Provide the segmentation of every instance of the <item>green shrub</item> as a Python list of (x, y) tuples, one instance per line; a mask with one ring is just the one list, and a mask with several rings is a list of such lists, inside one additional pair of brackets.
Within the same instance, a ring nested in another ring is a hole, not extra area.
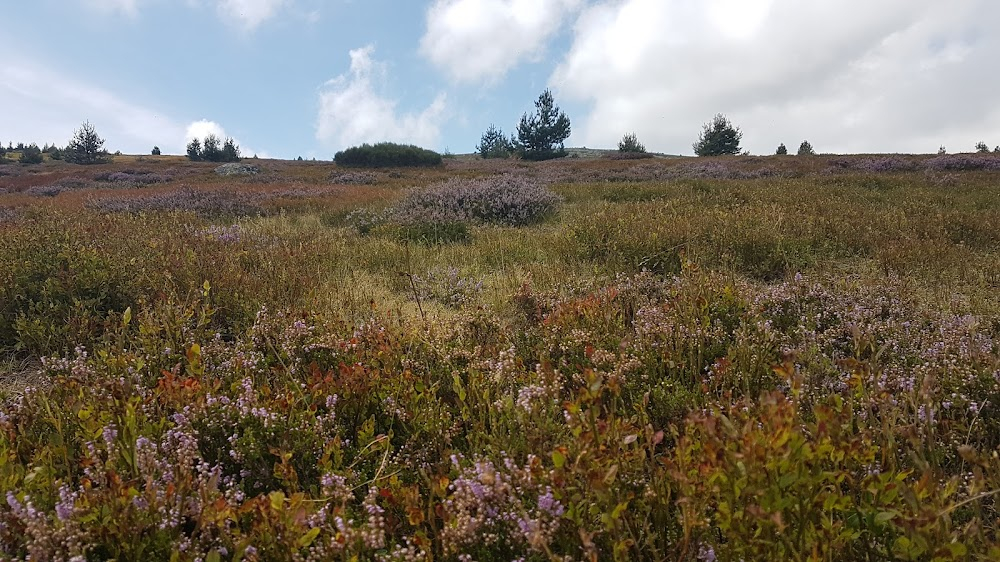
[(501, 129), (491, 124), (481, 138), (480, 144), (476, 148), (477, 153), (484, 159), (493, 158), (507, 158), (513, 153), (515, 146), (514, 140), (505, 136)]
[(31, 164), (39, 164), (43, 162), (43, 156), (42, 152), (36, 144), (32, 143), (23, 149), (18, 160), (19, 163), (28, 165)]
[(372, 145), (367, 143), (337, 152), (334, 159), (338, 166), (375, 168), (388, 167), (423, 167), (436, 166), (442, 164), (442, 156), (436, 152), (418, 147), (414, 145), (405, 145), (388, 142), (383, 142)]
[(645, 146), (637, 140), (637, 136), (634, 132), (626, 134), (618, 144), (618, 151), (624, 153), (645, 153), (646, 151)]

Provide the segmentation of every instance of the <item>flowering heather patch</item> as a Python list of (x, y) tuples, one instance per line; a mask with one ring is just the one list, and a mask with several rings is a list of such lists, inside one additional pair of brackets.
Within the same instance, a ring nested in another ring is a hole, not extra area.
[(914, 171), (921, 168), (921, 163), (913, 159), (909, 159), (898, 156), (865, 156), (863, 157), (839, 158), (831, 159), (829, 172), (845, 171), (869, 173), (890, 173)]
[(34, 186), (27, 188), (24, 192), (25, 194), (37, 197), (55, 197), (65, 189), (58, 185), (46, 185), (44, 186)]
[(962, 171), (977, 170), (996, 171), (1000, 170), (1000, 156), (993, 154), (954, 154), (950, 155), (939, 155), (924, 162), (927, 169), (938, 171)]
[(102, 173), (95, 176), (95, 181), (111, 184), (112, 187), (121, 188), (134, 188), (172, 181), (173, 177), (169, 175), (160, 174), (146, 170), (134, 170), (126, 169), (126, 170)]
[(252, 216), (265, 214), (265, 209), (250, 197), (232, 191), (220, 190), (200, 190), (189, 188), (182, 188), (178, 190), (140, 197), (111, 197), (93, 198), (88, 201), (88, 206), (99, 211), (113, 213), (136, 213), (160, 211), (190, 211), (202, 216), (211, 217)]
[(330, 183), (341, 185), (373, 185), (378, 182), (378, 178), (376, 174), (371, 172), (347, 171), (334, 171), (329, 176)]
[(453, 180), (425, 189), (414, 189), (407, 193), (393, 211), (391, 220), (402, 225), (463, 223), (480, 224), (495, 224), (507, 226), (521, 226), (536, 222), (554, 213), (561, 201), (561, 197), (545, 188), (523, 177), (510, 175), (504, 175), (472, 180)]

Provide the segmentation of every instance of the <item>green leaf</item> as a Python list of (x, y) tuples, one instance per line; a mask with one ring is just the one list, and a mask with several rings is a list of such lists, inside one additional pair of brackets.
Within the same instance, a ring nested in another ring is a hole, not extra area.
[(127, 326), (130, 322), (132, 317), (132, 312), (131, 307), (127, 307), (123, 314), (123, 316), (122, 320), (123, 326)]
[(893, 511), (884, 511), (878, 513), (875, 518), (875, 522), (878, 524), (883, 524), (895, 518), (898, 514)]
[(305, 548), (311, 545), (316, 538), (317, 538), (321, 531), (322, 530), (318, 527), (311, 529), (299, 538), (297, 542), (300, 548)]
[(205, 558), (205, 562), (220, 562), (221, 558), (220, 554), (217, 550), (213, 550), (207, 554)]
[(565, 455), (559, 450), (552, 451), (552, 459), (554, 464), (556, 468), (561, 468), (564, 466), (566, 459)]

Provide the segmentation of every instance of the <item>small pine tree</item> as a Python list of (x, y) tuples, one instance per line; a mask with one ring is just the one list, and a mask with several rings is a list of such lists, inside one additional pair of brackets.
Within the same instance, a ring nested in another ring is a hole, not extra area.
[(571, 126), (569, 118), (555, 105), (553, 96), (550, 90), (546, 89), (535, 102), (536, 112), (530, 116), (526, 113), (522, 116), (517, 129), (518, 143), (518, 150), (523, 158), (529, 160), (544, 160), (566, 156), (564, 141), (571, 135)]
[(987, 144), (981, 141), (977, 143), (975, 148), (977, 153), (987, 153), (990, 151)]
[(154, 146), (151, 152), (151, 155), (158, 156), (162, 155), (161, 154), (161, 150), (158, 146)]
[(211, 162), (219, 162), (222, 158), (222, 145), (220, 140), (215, 134), (209, 134), (202, 140), (202, 156), (203, 160)]
[(800, 156), (815, 155), (815, 152), (811, 144), (805, 139), (800, 145), (797, 154)]
[(619, 152), (638, 153), (645, 153), (646, 149), (644, 145), (638, 141), (637, 136), (634, 132), (632, 133), (625, 134), (618, 144), (618, 148)]
[(787, 155), (788, 151), (786, 147), (783, 143), (781, 143), (776, 150), (776, 155)]
[(227, 137), (224, 141), (220, 156), (220, 160), (224, 162), (239, 162), (241, 158), (239, 147), (231, 137)]
[(193, 138), (188, 144), (186, 148), (187, 156), (191, 161), (202, 161), (202, 150), (201, 141), (197, 138)]
[(42, 151), (36, 144), (32, 143), (22, 149), (18, 161), (22, 164), (38, 164), (42, 163), (44, 159)]
[(512, 140), (507, 138), (499, 127), (491, 124), (481, 138), (480, 144), (476, 146), (476, 151), (483, 159), (496, 158), (507, 158), (513, 153), (514, 149)]
[(104, 147), (104, 140), (97, 134), (93, 125), (86, 120), (75, 132), (73, 137), (69, 142), (64, 152), (64, 160), (70, 163), (85, 165), (100, 164), (110, 162), (110, 157)]
[(740, 142), (742, 138), (742, 132), (729, 121), (721, 112), (715, 116), (711, 121), (705, 124), (697, 142), (692, 145), (696, 155), (701, 156), (736, 155), (741, 154)]

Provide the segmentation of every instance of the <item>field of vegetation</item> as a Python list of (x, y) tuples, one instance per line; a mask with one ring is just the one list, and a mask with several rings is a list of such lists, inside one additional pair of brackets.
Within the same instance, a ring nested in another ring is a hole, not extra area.
[(166, 156), (122, 157), (89, 167), (50, 161), (32, 167), (0, 164), (0, 494), (0, 558), (39, 560), (374, 560), (519, 561), (998, 560), (1000, 547), (1000, 155), (804, 156), (613, 159), (570, 158), (544, 162), (445, 158), (442, 165), (417, 168), (346, 169), (329, 162), (243, 160), (257, 168), (216, 174), (216, 164)]

